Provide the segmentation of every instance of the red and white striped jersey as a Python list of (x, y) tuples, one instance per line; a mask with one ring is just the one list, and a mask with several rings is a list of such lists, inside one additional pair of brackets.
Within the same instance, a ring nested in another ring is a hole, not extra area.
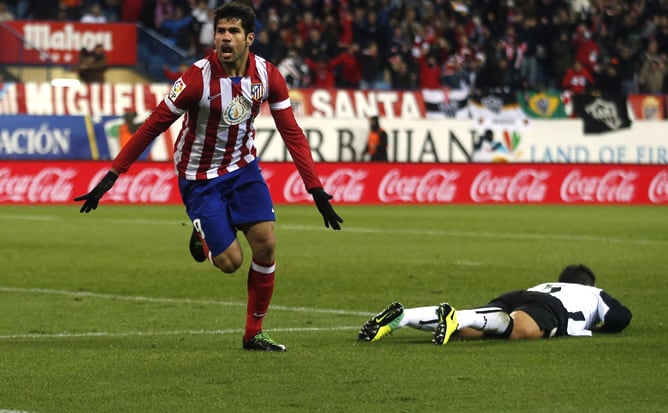
[(190, 180), (202, 180), (211, 179), (242, 168), (256, 159), (254, 119), (258, 116), (261, 104), (267, 100), (277, 128), (308, 190), (321, 186), (305, 135), (294, 118), (285, 80), (275, 66), (261, 57), (250, 54), (246, 72), (243, 77), (229, 77), (224, 71), (215, 53), (211, 53), (193, 64), (173, 85), (170, 92), (113, 161), (113, 168), (124, 173), (153, 140), (183, 114), (183, 123), (174, 146), (174, 161), (178, 177)]

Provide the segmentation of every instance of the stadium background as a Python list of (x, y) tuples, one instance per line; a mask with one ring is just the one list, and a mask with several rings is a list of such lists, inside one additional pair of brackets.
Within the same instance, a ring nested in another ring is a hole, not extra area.
[[(667, 203), (668, 148), (665, 142), (665, 91), (663, 79), (658, 90), (645, 77), (648, 65), (664, 76), (668, 43), (668, 11), (662, 2), (564, 2), (558, 1), (484, 2), (308, 1), (255, 1), (258, 37), (252, 49), (275, 63), (289, 82), (295, 112), (306, 133), (328, 189), (339, 203), (477, 203), (480, 181), (486, 182), (487, 202), (509, 203)], [(79, 161), (110, 161), (120, 149), (122, 128), (139, 124), (166, 93), (181, 69), (209, 49), (213, 1), (9, 1), (0, 6), (1, 69), (4, 80), (0, 85), (0, 180), (0, 203), (66, 202), (78, 191), (85, 191), (106, 163), (87, 165)], [(148, 163), (136, 167), (127, 178), (140, 183), (142, 193), (169, 192), (172, 196), (118, 197), (117, 202), (178, 203), (173, 180), (157, 178), (170, 169), (171, 148), (180, 124), (176, 122), (140, 158)], [(265, 109), (257, 121), (260, 156), (275, 177), (268, 176), (276, 202), (304, 202), (308, 197), (291, 187), (289, 158)], [(376, 115), (389, 134), (389, 167), (361, 162), (370, 115)], [(105, 82), (81, 83), (75, 70), (82, 51), (91, 49), (102, 43), (106, 57)], [(578, 91), (562, 81), (575, 61), (590, 69), (591, 81)], [(493, 131), (493, 150), (476, 154), (476, 143), (486, 131)], [(385, 196), (386, 183), (397, 179), (404, 196)], [(416, 172), (415, 164), (430, 164), (424, 172)], [(570, 52), (562, 50), (564, 34)], [(517, 163), (516, 168), (497, 164)], [(416, 196), (419, 191), (436, 195)]]

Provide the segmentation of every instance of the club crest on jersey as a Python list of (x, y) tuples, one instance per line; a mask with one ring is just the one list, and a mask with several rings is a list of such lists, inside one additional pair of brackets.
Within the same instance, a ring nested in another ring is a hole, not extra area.
[(251, 109), (251, 103), (242, 96), (236, 96), (225, 107), (222, 112), (222, 117), (224, 122), (229, 125), (237, 125), (247, 120), (249, 116)]
[(174, 101), (183, 91), (186, 87), (186, 85), (181, 78), (180, 78), (175, 81), (175, 82), (172, 87), (170, 92), (169, 95), (170, 100)]
[(263, 95), (264, 95), (264, 85), (261, 83), (255, 83), (251, 84), (251, 96), (254, 101), (259, 101), (261, 100)]

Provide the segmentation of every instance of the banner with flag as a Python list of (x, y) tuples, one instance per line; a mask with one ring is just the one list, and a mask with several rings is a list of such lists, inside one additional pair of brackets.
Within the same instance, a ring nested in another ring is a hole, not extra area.
[(524, 122), (527, 118), (517, 101), (516, 94), (508, 89), (497, 88), (484, 91), (481, 93), (472, 93), (469, 99), (468, 109), (470, 118), (476, 120), (484, 119), (486, 122), (490, 122), (496, 124), (516, 124)]
[(539, 119), (563, 119), (568, 118), (565, 105), (559, 92), (551, 92), (537, 92), (517, 93), (517, 100), (526, 116), (530, 118)]
[(631, 122), (628, 111), (626, 99), (621, 95), (604, 95), (578, 94), (573, 96), (573, 105), (575, 114), (583, 120), (584, 134), (597, 134), (620, 130), (631, 127)]

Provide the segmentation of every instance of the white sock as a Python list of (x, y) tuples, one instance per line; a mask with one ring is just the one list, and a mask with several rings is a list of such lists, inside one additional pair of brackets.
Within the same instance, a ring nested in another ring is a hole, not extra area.
[(485, 307), (473, 309), (456, 311), (459, 324), (459, 328), (467, 327), (482, 331), (488, 334), (495, 335), (503, 335), (508, 329), (512, 321), (509, 314), (496, 307)]
[(429, 307), (407, 308), (404, 309), (404, 316), (399, 325), (399, 328), (407, 326), (415, 329), (433, 331), (438, 323), (438, 318), (436, 314), (437, 306), (427, 306)]

